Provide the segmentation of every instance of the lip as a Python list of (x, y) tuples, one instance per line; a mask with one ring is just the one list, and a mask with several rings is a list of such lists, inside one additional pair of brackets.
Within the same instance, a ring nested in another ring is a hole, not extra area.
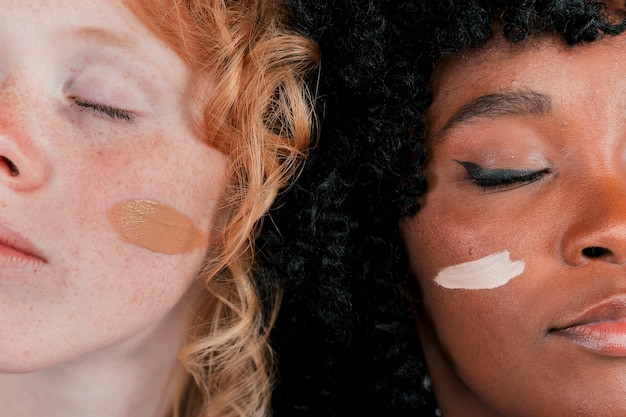
[(605, 356), (620, 357), (626, 357), (626, 297), (612, 298), (590, 308), (567, 325), (550, 330), (552, 333), (564, 338), (594, 353)]
[(41, 263), (47, 263), (47, 261), (38, 249), (27, 239), (15, 231), (1, 224), (0, 225), (0, 268), (15, 267), (19, 267)]

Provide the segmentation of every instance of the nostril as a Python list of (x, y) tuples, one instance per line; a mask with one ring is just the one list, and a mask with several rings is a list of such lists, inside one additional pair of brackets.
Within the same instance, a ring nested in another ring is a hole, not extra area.
[(0, 156), (0, 158), (7, 166), (12, 177), (13, 176), (14, 177), (19, 175), (20, 174), (19, 170), (15, 164), (8, 158), (4, 156)]
[(611, 253), (612, 252), (608, 249), (603, 247), (591, 246), (592, 247), (587, 247), (582, 250), (582, 254), (586, 257), (591, 258), (597, 258), (602, 257)]

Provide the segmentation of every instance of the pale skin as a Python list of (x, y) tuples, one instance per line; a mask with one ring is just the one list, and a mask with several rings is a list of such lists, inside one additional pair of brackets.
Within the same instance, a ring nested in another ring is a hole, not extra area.
[[(182, 345), (200, 291), (194, 280), (222, 220), (219, 206), (226, 184), (227, 156), (204, 143), (197, 121), (198, 105), (189, 94), (190, 71), (177, 54), (149, 32), (119, 0), (0, 0), (0, 155), (5, 163), (0, 166), (0, 416), (43, 417), (164, 417), (170, 414), (178, 366), (177, 353)], [(175, 210), (201, 233), (205, 243), (182, 253), (162, 253), (122, 239), (106, 216), (112, 206), (134, 200), (155, 201)], [(8, 241), (19, 242), (19, 250), (10, 249)]]
[[(444, 417), (620, 417), (626, 415), (626, 182), (626, 39), (625, 35), (573, 47), (552, 36), (515, 45), (496, 38), (482, 51), (468, 51), (437, 66), (432, 81), (434, 100), (426, 115), (429, 158), (425, 171), (430, 183), (417, 215), (401, 223), (412, 269), (423, 295), (424, 314), (417, 324), (436, 397)], [(524, 273), (493, 289), (448, 289), (434, 283), (435, 276), (447, 267), (473, 261), (507, 250), (512, 258), (525, 260)]]

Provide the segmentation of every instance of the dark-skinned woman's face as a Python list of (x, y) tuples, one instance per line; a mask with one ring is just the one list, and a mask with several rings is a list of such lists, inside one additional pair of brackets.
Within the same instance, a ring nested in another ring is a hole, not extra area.
[(483, 417), (626, 416), (626, 35), (571, 47), (556, 39), (528, 40), (522, 46), (494, 40), (486, 48), (438, 63), (432, 82), (434, 100), (426, 115), (428, 161), (424, 170), (430, 182), (417, 215), (401, 223), (412, 271), (422, 292), (424, 312), (418, 326), (436, 396), (445, 417)]

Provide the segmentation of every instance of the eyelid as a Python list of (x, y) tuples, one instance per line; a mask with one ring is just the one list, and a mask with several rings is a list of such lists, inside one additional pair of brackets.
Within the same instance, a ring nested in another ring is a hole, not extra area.
[(508, 168), (496, 169), (486, 169), (474, 162), (454, 160), (464, 167), (467, 172), (469, 181), (481, 188), (485, 190), (509, 189), (519, 187), (539, 180), (546, 175), (552, 172), (549, 168), (537, 170), (527, 169), (517, 170)]

